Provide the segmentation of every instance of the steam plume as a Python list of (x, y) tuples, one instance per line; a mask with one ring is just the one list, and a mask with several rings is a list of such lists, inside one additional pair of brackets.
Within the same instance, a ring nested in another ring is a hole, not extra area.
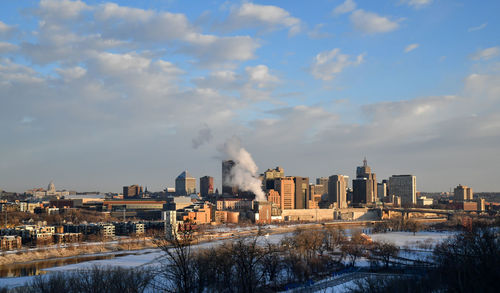
[(243, 148), (239, 139), (233, 136), (233, 137), (227, 140), (224, 145), (222, 151), (228, 159), (234, 160), (235, 164), (231, 170), (231, 182), (225, 182), (229, 185), (238, 186), (239, 189), (243, 191), (249, 191), (255, 194), (256, 196), (255, 200), (260, 201), (266, 201), (266, 197), (261, 187), (261, 182), (258, 178), (258, 168), (251, 156), (250, 153)]

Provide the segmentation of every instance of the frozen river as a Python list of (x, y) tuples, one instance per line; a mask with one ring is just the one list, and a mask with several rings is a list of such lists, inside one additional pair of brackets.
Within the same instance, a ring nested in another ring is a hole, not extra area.
[[(117, 266), (125, 268), (134, 268), (146, 266), (156, 266), (163, 257), (163, 252), (158, 249), (145, 249), (143, 250), (124, 252), (120, 252), (121, 255), (116, 255), (112, 257), (104, 257), (100, 258), (98, 254), (90, 257), (97, 257), (97, 259), (84, 260), (81, 262), (44, 268), (39, 270), (42, 273), (48, 273), (60, 271), (64, 271), (89, 268), (95, 265), (104, 266)], [(391, 242), (399, 246), (413, 246), (422, 243), (438, 243), (449, 237), (453, 234), (449, 232), (419, 232), (415, 234), (408, 232), (390, 232), (386, 233), (372, 234), (368, 235), (375, 241), (384, 241)], [(24, 276), (22, 277), (0, 278), (0, 287), (13, 287), (22, 285), (35, 276)], [(259, 241), (263, 243), (267, 241), (273, 243), (277, 243), (284, 237), (292, 233), (285, 233), (283, 234), (273, 234), (266, 236), (262, 236)], [(210, 242), (199, 244), (195, 246), (200, 249), (220, 244), (225, 241), (232, 241), (230, 240), (220, 240), (218, 241)]]

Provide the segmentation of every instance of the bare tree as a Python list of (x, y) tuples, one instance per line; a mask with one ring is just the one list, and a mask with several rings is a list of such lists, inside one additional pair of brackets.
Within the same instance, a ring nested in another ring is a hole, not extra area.
[(259, 233), (253, 237), (249, 238), (239, 238), (234, 241), (231, 246), (231, 253), (235, 268), (236, 275), (235, 276), (236, 285), (239, 292), (249, 293), (256, 292), (259, 284), (264, 280), (264, 271), (262, 265), (262, 261), (266, 254), (266, 250), (261, 247), (258, 243), (259, 236), (262, 234), (259, 228)]
[(375, 242), (371, 245), (370, 252), (373, 259), (380, 259), (383, 263), (385, 268), (388, 268), (391, 258), (393, 258), (397, 256), (399, 252), (399, 248), (395, 245), (391, 243), (385, 242)]
[(157, 237), (154, 241), (155, 245), (165, 253), (166, 258), (162, 262), (160, 274), (164, 277), (160, 280), (156, 280), (156, 287), (167, 292), (179, 292), (183, 293), (194, 292), (195, 286), (197, 282), (194, 267), (195, 267), (194, 256), (192, 249), (192, 245), (195, 240), (193, 227), (189, 223), (185, 223), (170, 237), (165, 236)]

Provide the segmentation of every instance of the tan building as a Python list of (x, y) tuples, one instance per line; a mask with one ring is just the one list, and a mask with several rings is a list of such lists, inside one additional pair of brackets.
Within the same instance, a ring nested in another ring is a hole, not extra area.
[(273, 203), (279, 207), (281, 207), (281, 201), (279, 192), (275, 191), (274, 189), (270, 189), (267, 193), (267, 199), (268, 201)]
[(218, 224), (227, 223), (235, 223), (235, 224), (239, 222), (239, 217), (240, 213), (239, 212), (227, 211), (215, 211), (215, 217), (214, 221)]
[(275, 182), (275, 187), (274, 189), (279, 192), (281, 201), (280, 205), (283, 210), (288, 209), (294, 209), (295, 207), (295, 187), (294, 178), (292, 177), (285, 177), (283, 178), (278, 178)]
[(127, 186), (123, 186), (123, 197), (126, 198), (133, 197), (137, 197), (143, 193), (143, 189), (142, 186), (137, 185), (135, 184), (136, 185)]
[(274, 169), (269, 169), (264, 172), (263, 180), (263, 184), (266, 190), (274, 189), (274, 181), (279, 178), (283, 178), (285, 176), (284, 174), (284, 170), (282, 167), (278, 166)]
[(469, 201), (473, 200), (473, 193), (472, 188), (468, 187), (469, 186), (458, 185), (454, 190), (454, 199), (456, 202), (465, 201)]
[(478, 198), (477, 201), (477, 210), (480, 211), (485, 211), (485, 199), (483, 198)]
[(2, 236), (0, 240), (0, 246), (1, 250), (9, 250), (20, 249), (22, 245), (22, 238), (19, 236)]
[(216, 204), (217, 208), (217, 210), (248, 210), (252, 209), (253, 205), (251, 200), (247, 200), (238, 198), (227, 198), (225, 199), (217, 200)]
[(334, 203), (335, 208), (347, 208), (347, 202), (346, 191), (347, 189), (345, 177), (349, 177), (342, 175), (333, 175), (329, 177), (328, 188), (328, 199), (330, 203)]
[(196, 193), (196, 179), (189, 174), (188, 171), (184, 171), (176, 178), (175, 183), (175, 187), (176, 195), (189, 195), (195, 193)]

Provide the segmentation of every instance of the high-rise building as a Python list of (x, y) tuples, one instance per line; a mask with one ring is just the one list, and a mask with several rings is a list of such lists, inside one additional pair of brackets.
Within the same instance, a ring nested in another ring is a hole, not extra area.
[(284, 177), (284, 170), (282, 167), (278, 166), (274, 169), (269, 169), (264, 172), (263, 177), (263, 183), (265, 190), (275, 189), (274, 188), (274, 181), (275, 179)]
[(458, 202), (465, 201), (469, 201), (473, 200), (473, 193), (472, 188), (468, 187), (469, 186), (458, 185), (454, 190), (454, 200)]
[(222, 193), (228, 195), (232, 195), (234, 196), (238, 194), (238, 186), (237, 186), (232, 183), (233, 181), (233, 176), (231, 171), (235, 164), (236, 163), (232, 160), (226, 160), (222, 161)]
[(175, 183), (176, 196), (177, 195), (187, 195), (191, 194), (196, 193), (196, 179), (189, 174), (188, 171), (184, 171), (176, 178)]
[(401, 204), (404, 205), (413, 204), (417, 204), (416, 193), (416, 176), (410, 175), (394, 175), (389, 178), (389, 195), (393, 195), (401, 198)]
[(334, 203), (334, 206), (338, 208), (347, 208), (347, 202), (346, 191), (347, 189), (345, 177), (348, 176), (340, 175), (333, 175), (329, 177), (328, 190), (328, 199), (330, 203)]
[(136, 185), (132, 185), (130, 186), (123, 186), (123, 196), (124, 198), (135, 197), (139, 196), (143, 191), (142, 186)]
[[(328, 192), (328, 184), (329, 178), (327, 177), (319, 177), (321, 178), (316, 178), (316, 183), (317, 185), (321, 185), (323, 186), (323, 190), (322, 194), (327, 194)], [(319, 190), (318, 191), (319, 193)]]
[(357, 179), (353, 179), (353, 183), (352, 202), (356, 204), (364, 204), (372, 202), (372, 197), (370, 193), (371, 183), (367, 178), (355, 178)]
[(214, 178), (210, 176), (204, 176), (200, 178), (200, 194), (202, 197), (206, 197), (212, 195), (214, 192)]
[(387, 196), (387, 184), (384, 182), (377, 184), (377, 194), (379, 199), (381, 200), (385, 197)]
[(284, 209), (294, 209), (295, 207), (295, 187), (294, 178), (292, 177), (282, 177), (284, 178), (279, 178), (275, 180), (275, 188), (274, 188), (278, 193), (279, 191), (281, 202), (281, 208)]
[(309, 191), (309, 177), (301, 177), (295, 176), (297, 177), (292, 177), (294, 178), (295, 188), (295, 209), (304, 209), (308, 208), (308, 201), (310, 200)]
[(366, 157), (363, 161), (363, 166), (357, 167), (356, 174), (356, 178), (353, 182), (353, 203), (361, 203), (365, 204), (374, 202), (377, 198), (377, 185), (376, 174), (371, 172), (371, 168), (367, 164)]

